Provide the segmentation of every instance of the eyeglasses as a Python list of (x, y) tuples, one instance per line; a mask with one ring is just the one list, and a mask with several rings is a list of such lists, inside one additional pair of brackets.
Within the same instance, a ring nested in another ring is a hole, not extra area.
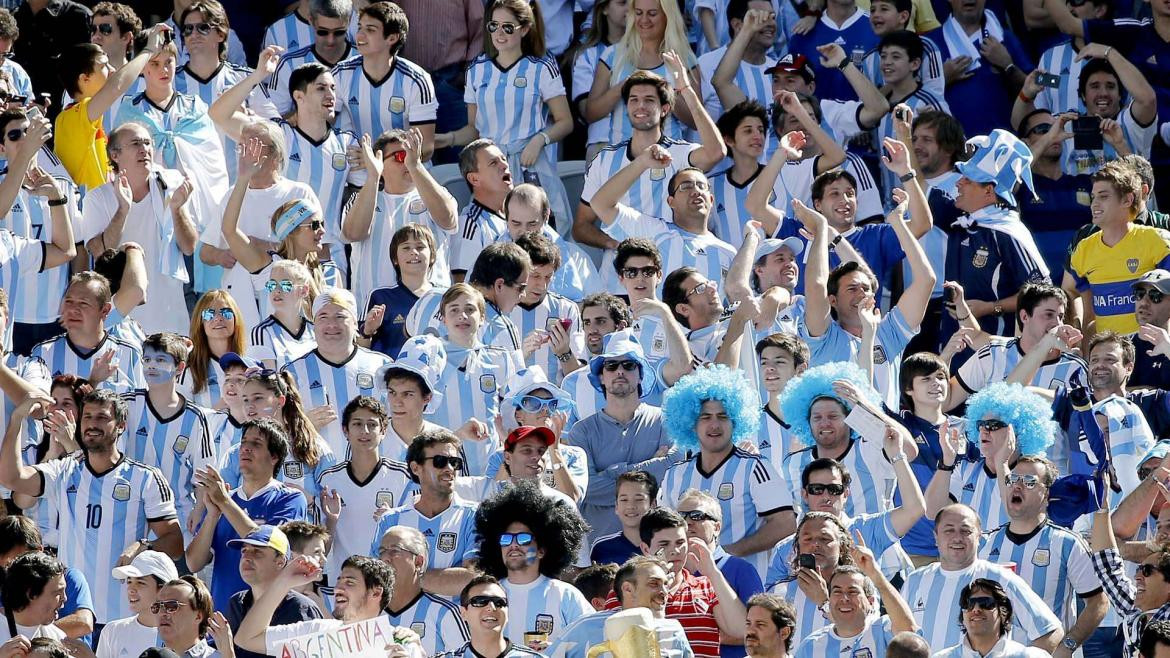
[(707, 191), (710, 189), (709, 184), (705, 181), (685, 181), (676, 186), (675, 192), (689, 192), (696, 189), (700, 191)]
[(685, 520), (698, 522), (707, 521), (718, 521), (719, 519), (701, 510), (692, 510), (684, 512), (680, 511), (679, 513)]
[(519, 400), (519, 407), (524, 411), (530, 413), (539, 413), (543, 412), (554, 413), (558, 410), (561, 400), (557, 398), (542, 398), (532, 395), (524, 395)]
[(810, 495), (818, 496), (827, 493), (836, 496), (840, 496), (844, 494), (846, 490), (845, 485), (834, 483), (811, 483), (805, 486), (805, 491)]
[(989, 596), (974, 596), (968, 598), (966, 603), (963, 607), (964, 610), (972, 610), (977, 607), (982, 610), (986, 611), (995, 609), (997, 606), (995, 599)]
[(176, 600), (160, 600), (151, 604), (150, 609), (151, 613), (157, 615), (163, 610), (169, 614), (175, 613), (180, 607), (188, 605), (188, 603)]
[(28, 133), (28, 127), (17, 128), (6, 131), (5, 136), (6, 140), (12, 142), (19, 141)]
[(499, 544), (502, 547), (507, 547), (515, 543), (520, 546), (527, 546), (533, 543), (534, 539), (533, 535), (528, 532), (521, 532), (519, 533), (504, 533), (500, 535)]
[(1138, 565), (1137, 571), (1141, 573), (1143, 577), (1148, 578), (1156, 572), (1160, 572), (1161, 571), (1157, 565), (1146, 563)]
[(715, 286), (711, 281), (706, 281), (697, 285), (686, 294), (686, 298), (696, 295), (704, 294)]
[(92, 35), (100, 32), (103, 35), (109, 36), (113, 33), (114, 25), (107, 23), (101, 24), (92, 24), (90, 27), (90, 34)]
[(378, 557), (381, 559), (392, 558), (406, 555), (413, 556), (417, 556), (418, 554), (403, 547), (397, 546), (392, 547), (379, 548), (378, 553)]
[(490, 21), (487, 25), (488, 32), (494, 34), (497, 30), (502, 29), (506, 35), (512, 35), (520, 26), (513, 23), (502, 23), (495, 21)]
[(1025, 137), (1029, 137), (1035, 135), (1039, 135), (1048, 134), (1054, 125), (1050, 123), (1042, 123), (1034, 126), (1026, 132)]
[(406, 150), (400, 150), (393, 152), (387, 153), (384, 158), (384, 161), (391, 159), (400, 164), (405, 162), (407, 155)]
[(286, 279), (281, 280), (269, 279), (264, 286), (266, 291), (270, 293), (275, 291), (278, 287), (283, 292), (288, 293), (292, 292), (295, 286), (293, 281)]
[(1133, 292), (1135, 301), (1140, 300), (1148, 296), (1151, 302), (1156, 304), (1161, 303), (1166, 296), (1165, 294), (1158, 290), (1152, 289), (1138, 288)]
[(346, 36), (347, 30), (343, 28), (344, 29), (331, 30), (319, 28), (315, 30), (316, 37), (323, 37), (332, 36), (336, 38)]
[(184, 24), (182, 27), (182, 35), (185, 37), (189, 37), (196, 31), (201, 35), (205, 36), (210, 34), (213, 28), (209, 23), (203, 22), (199, 23)]
[(1040, 479), (1035, 475), (1019, 475), (1010, 473), (1004, 476), (1005, 483), (1009, 486), (1013, 486), (1017, 484), (1022, 484), (1025, 489), (1030, 490), (1035, 489), (1040, 483)]
[(314, 232), (321, 230), (324, 226), (323, 220), (318, 219), (313, 219), (301, 224), (297, 228), (298, 230), (303, 229), (308, 229)]
[(217, 314), (225, 320), (231, 321), (235, 319), (235, 314), (233, 310), (225, 307), (226, 308), (214, 309), (208, 308), (201, 311), (201, 317), (203, 321), (209, 322), (213, 320)]
[(472, 596), (468, 601), (469, 607), (483, 608), (490, 604), (494, 605), (497, 608), (505, 608), (509, 605), (505, 598), (485, 595)]
[(608, 361), (604, 362), (602, 368), (607, 372), (615, 372), (620, 368), (627, 372), (631, 372), (638, 368), (640, 364), (636, 361), (630, 360), (625, 360), (623, 361)]
[(649, 279), (659, 274), (661, 270), (655, 266), (647, 266), (643, 267), (627, 267), (623, 268), (621, 273), (624, 278), (631, 279), (640, 277), (645, 279)]
[(1006, 428), (1007, 424), (1003, 421), (992, 419), (980, 420), (976, 422), (977, 429), (981, 431), (994, 432)]
[(442, 455), (435, 455), (435, 456), (421, 458), (423, 462), (430, 460), (436, 469), (443, 469), (449, 466), (454, 470), (458, 471), (462, 469), (464, 461), (462, 457)]

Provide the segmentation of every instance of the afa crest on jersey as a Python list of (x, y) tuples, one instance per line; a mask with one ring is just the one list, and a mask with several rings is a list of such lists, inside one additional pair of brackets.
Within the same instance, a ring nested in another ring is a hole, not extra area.
[(374, 376), (370, 373), (362, 371), (356, 374), (355, 381), (358, 387), (362, 389), (372, 389), (374, 386)]
[(129, 483), (125, 481), (120, 481), (114, 484), (112, 492), (112, 496), (114, 500), (125, 502), (129, 500), (131, 496), (131, 487)]
[(480, 376), (479, 381), (480, 390), (485, 393), (494, 393), (497, 389), (497, 384), (495, 375), (491, 374), (485, 374)]
[(734, 484), (730, 482), (726, 482), (719, 485), (717, 492), (717, 499), (726, 501), (731, 500), (734, 496)]
[(176, 439), (173, 445), (173, 451), (177, 454), (183, 454), (189, 445), (190, 437), (183, 435), (179, 435)]
[(392, 96), (389, 101), (388, 106), (389, 110), (393, 113), (400, 114), (404, 111), (406, 106), (405, 99), (399, 96)]
[(441, 532), (437, 539), (436, 545), (439, 551), (449, 553), (455, 550), (457, 539), (456, 533), (452, 532)]
[(537, 614), (535, 622), (535, 632), (540, 633), (551, 634), (553, 631), (555, 626), (553, 616), (546, 614)]

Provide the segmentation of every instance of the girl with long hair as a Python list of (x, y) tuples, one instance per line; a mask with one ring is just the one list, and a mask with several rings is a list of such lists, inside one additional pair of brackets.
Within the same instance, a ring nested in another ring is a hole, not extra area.
[(228, 408), (222, 401), (224, 374), (218, 360), (228, 353), (244, 354), (246, 331), (239, 308), (232, 296), (225, 290), (217, 289), (205, 292), (197, 302), (192, 313), (189, 334), (192, 346), (186, 369), (179, 377), (177, 384), (181, 393), (197, 405), (220, 410)]
[[(589, 92), (592, 87), (598, 63), (603, 52), (621, 40), (625, 33), (630, 0), (598, 0), (592, 11), (592, 22), (580, 41), (569, 54), (569, 60), (572, 64), (572, 89), (579, 116), (584, 117)], [(589, 121), (586, 142), (588, 147), (586, 161), (591, 160), (595, 151), (608, 142), (607, 125), (604, 121)]]
[[(691, 73), (691, 85), (698, 91), (700, 78), (696, 58), (687, 40), (684, 21), (677, 2), (656, 0), (631, 0), (631, 7), (627, 13), (626, 28), (621, 40), (604, 50), (597, 64), (592, 87), (585, 105), (584, 117), (589, 123), (608, 119), (604, 139), (605, 143), (616, 144), (631, 137), (633, 129), (621, 96), (622, 83), (637, 69), (654, 73), (668, 81), (673, 79), (662, 54), (671, 51), (676, 53)], [(673, 116), (667, 118), (663, 131), (666, 136), (675, 139), (682, 139), (684, 127), (679, 121), (693, 128), (696, 124), (686, 103), (677, 102), (670, 108)]]
[(272, 263), (268, 278), (263, 284), (272, 313), (250, 332), (249, 356), (263, 362), (266, 367), (279, 369), (315, 348), (316, 342), (312, 323), (309, 319), (314, 294), (312, 273), (302, 262), (288, 259), (281, 259)]
[(524, 182), (532, 182), (544, 188), (556, 214), (566, 223), (574, 215), (556, 168), (556, 150), (548, 147), (568, 136), (573, 131), (573, 122), (565, 89), (557, 61), (546, 53), (543, 20), (540, 4), (523, 0), (492, 0), (485, 11), (484, 53), (471, 62), (466, 75), (467, 82), (464, 99), (468, 108), (468, 125), (453, 132), (436, 134), (435, 148), (465, 145), (479, 138), (491, 139), (507, 156), (510, 169), (514, 172), (523, 172)]

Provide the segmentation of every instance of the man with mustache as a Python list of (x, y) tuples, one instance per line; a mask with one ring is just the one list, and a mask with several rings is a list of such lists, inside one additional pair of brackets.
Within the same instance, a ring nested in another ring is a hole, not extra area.
[(748, 658), (787, 658), (792, 648), (794, 631), (796, 626), (796, 612), (792, 605), (776, 594), (757, 594), (747, 601), (746, 631), (744, 637), (744, 644)]

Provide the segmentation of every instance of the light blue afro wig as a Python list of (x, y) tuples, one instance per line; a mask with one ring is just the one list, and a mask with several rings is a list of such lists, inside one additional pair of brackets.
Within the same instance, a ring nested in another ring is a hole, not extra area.
[(809, 415), (814, 401), (823, 398), (829, 398), (839, 401), (847, 411), (851, 409), (851, 405), (837, 395), (832, 386), (835, 381), (846, 380), (852, 383), (865, 397), (876, 405), (881, 405), (881, 398), (869, 382), (863, 370), (853, 362), (840, 361), (826, 364), (808, 369), (803, 373), (789, 381), (780, 395), (780, 405), (785, 421), (790, 424), (793, 432), (802, 444), (810, 446), (815, 443), (809, 422)]
[(976, 423), (988, 416), (1006, 423), (1012, 427), (1017, 438), (1020, 455), (1042, 455), (1054, 441), (1059, 428), (1052, 418), (1052, 405), (1020, 384), (997, 382), (986, 387), (967, 400), (966, 427), (969, 442), (979, 445), (979, 432)]
[(664, 393), (662, 409), (663, 423), (668, 436), (679, 450), (697, 452), (700, 446), (695, 429), (702, 403), (709, 400), (716, 400), (722, 403), (732, 422), (732, 443), (737, 444), (744, 440), (754, 440), (758, 434), (762, 405), (757, 393), (740, 370), (721, 365), (713, 365), (698, 368), (682, 378)]

